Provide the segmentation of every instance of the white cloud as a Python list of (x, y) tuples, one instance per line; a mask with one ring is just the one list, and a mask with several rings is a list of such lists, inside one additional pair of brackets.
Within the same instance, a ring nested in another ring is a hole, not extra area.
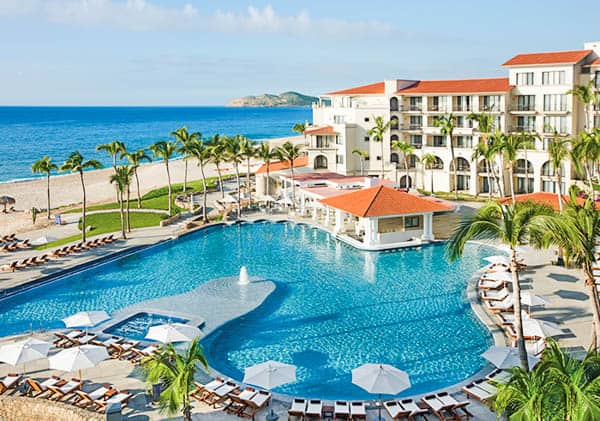
[(307, 36), (329, 36), (338, 38), (357, 37), (386, 34), (393, 31), (392, 25), (377, 21), (350, 21), (339, 19), (312, 19), (307, 11), (301, 11), (294, 15), (282, 15), (269, 5), (262, 8), (250, 6), (243, 12), (235, 12), (219, 10), (211, 14), (203, 14), (190, 2), (177, 7), (162, 6), (150, 0), (0, 0), (0, 16), (13, 16), (21, 14), (37, 14), (53, 23), (86, 27), (107, 27), (133, 31), (152, 31), (156, 30), (185, 31), (205, 31), (235, 33), (277, 33)]

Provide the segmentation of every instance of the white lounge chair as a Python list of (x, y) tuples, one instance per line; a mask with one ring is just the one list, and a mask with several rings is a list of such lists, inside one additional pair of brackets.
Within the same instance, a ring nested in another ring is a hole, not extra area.
[(510, 291), (506, 288), (497, 291), (495, 290), (488, 290), (482, 291), (481, 295), (483, 300), (494, 301), (501, 301), (505, 299), (506, 297), (510, 295)]
[(493, 312), (506, 311), (513, 307), (513, 296), (511, 292), (507, 297), (500, 301), (484, 301), (487, 309)]
[(290, 408), (288, 411), (288, 419), (295, 418), (302, 420), (304, 417), (307, 405), (307, 400), (299, 398), (294, 398), (294, 399)]
[(321, 420), (322, 416), (323, 406), (323, 404), (321, 400), (318, 400), (312, 399), (308, 401), (307, 407), (305, 413), (305, 415), (307, 419), (314, 418)]
[(334, 421), (341, 420), (348, 420), (350, 417), (350, 407), (348, 402), (346, 401), (335, 401), (334, 406)]
[(404, 408), (399, 402), (395, 401), (384, 401), (384, 406), (389, 415), (394, 421), (409, 416), (411, 411)]
[(350, 405), (350, 409), (351, 417), (353, 421), (359, 419), (366, 420), (366, 404), (363, 402), (351, 402)]

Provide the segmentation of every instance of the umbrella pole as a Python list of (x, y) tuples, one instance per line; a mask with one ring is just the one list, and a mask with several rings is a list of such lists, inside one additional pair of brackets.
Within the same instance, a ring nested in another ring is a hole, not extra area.
[(382, 421), (381, 413), (382, 401), (382, 396), (383, 395), (379, 394), (379, 411), (378, 409), (379, 415), (379, 421)]

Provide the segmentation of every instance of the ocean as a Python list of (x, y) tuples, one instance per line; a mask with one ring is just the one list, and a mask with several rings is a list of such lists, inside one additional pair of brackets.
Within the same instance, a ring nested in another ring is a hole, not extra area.
[(241, 108), (219, 107), (0, 107), (0, 182), (33, 178), (30, 168), (32, 163), (44, 155), (49, 155), (59, 166), (72, 151), (79, 151), (87, 159), (96, 159), (106, 166), (111, 166), (110, 156), (95, 150), (97, 145), (115, 140), (123, 141), (130, 150), (138, 149), (169, 137), (170, 132), (185, 125), (190, 132), (199, 131), (205, 138), (217, 133), (228, 135), (242, 134), (257, 141), (295, 135), (290, 128), (297, 122), (312, 121), (311, 108)]

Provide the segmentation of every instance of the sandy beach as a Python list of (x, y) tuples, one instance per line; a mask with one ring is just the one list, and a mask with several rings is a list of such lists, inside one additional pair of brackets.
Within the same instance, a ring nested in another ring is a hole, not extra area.
[[(0, 214), (0, 234), (5, 231), (20, 230), (22, 223), (28, 221), (30, 225), (30, 217), (24, 218), (24, 211), (28, 211), (33, 207), (46, 208), (46, 178), (37, 179), (18, 182), (0, 183), (0, 195), (7, 195), (15, 198), (16, 202), (15, 208), (17, 212), (5, 214)], [(80, 203), (82, 199), (81, 181), (78, 174), (62, 174), (51, 178), (51, 208), (73, 205)], [(110, 167), (84, 173), (88, 204), (99, 203), (114, 201), (115, 195), (114, 185), (110, 184), (109, 178), (114, 170)], [(138, 170), (141, 192), (144, 193), (167, 184), (167, 177), (164, 163), (160, 161), (142, 165)], [(169, 162), (172, 183), (182, 183), (184, 179), (184, 172), (185, 164), (183, 160), (178, 159)], [(188, 180), (196, 180), (201, 178), (201, 171), (194, 159), (188, 161)], [(288, 141), (301, 144), (305, 139), (300, 136), (282, 138), (273, 139), (268, 142), (274, 147)], [(205, 167), (205, 173), (207, 177), (216, 176), (217, 172), (214, 164), (210, 164)], [(228, 163), (224, 163), (221, 168), (224, 174), (233, 173), (233, 167)], [(255, 171), (261, 163), (257, 160), (253, 160), (251, 170)], [(245, 173), (245, 164), (239, 170)], [(135, 194), (135, 184), (131, 193)], [(45, 152), (40, 151), (40, 157)]]

